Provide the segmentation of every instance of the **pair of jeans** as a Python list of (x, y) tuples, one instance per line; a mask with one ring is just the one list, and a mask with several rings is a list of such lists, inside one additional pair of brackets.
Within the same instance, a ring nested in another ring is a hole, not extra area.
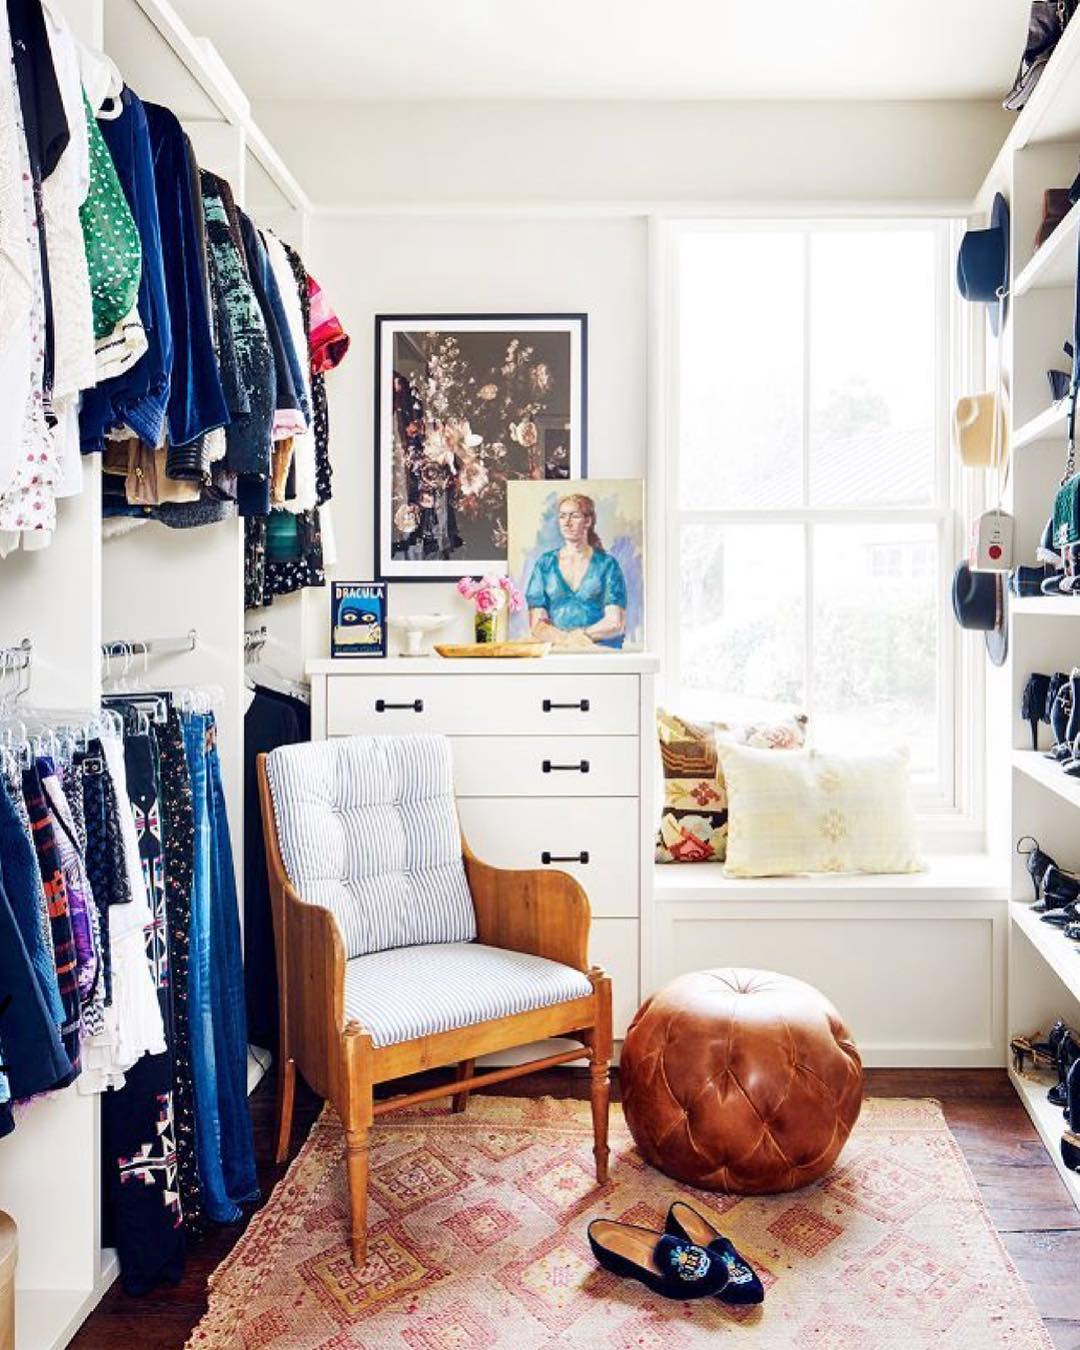
[(192, 884), (188, 975), (189, 995), (189, 1023), (195, 1103), (198, 1172), (204, 1212), (213, 1222), (231, 1223), (241, 1216), (238, 1206), (228, 1197), (222, 1165), (222, 1134), (218, 1097), (212, 992), (212, 939), (211, 928), (213, 876), (212, 826), (209, 804), (206, 743), (209, 721), (203, 714), (187, 713), (182, 717), (185, 752), (192, 792), (194, 819), (194, 864)]
[(214, 720), (210, 714), (207, 743), (207, 770), (214, 881), (211, 907), (212, 999), (224, 1179), (230, 1199), (240, 1204), (258, 1199), (253, 1137), (247, 1094), (247, 1027), (239, 907), (230, 834)]

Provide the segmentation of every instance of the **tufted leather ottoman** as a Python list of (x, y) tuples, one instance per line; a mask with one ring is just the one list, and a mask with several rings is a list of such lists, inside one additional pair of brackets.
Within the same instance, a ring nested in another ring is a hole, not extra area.
[(861, 1058), (841, 1018), (821, 993), (802, 981), (770, 972), (731, 968), (688, 973), (643, 1003), (627, 1033), (621, 1058), (620, 1076), (625, 1117), (643, 1159), (671, 1177), (694, 1186), (740, 1194), (785, 1192), (809, 1184), (830, 1169), (845, 1143), (862, 1107)]

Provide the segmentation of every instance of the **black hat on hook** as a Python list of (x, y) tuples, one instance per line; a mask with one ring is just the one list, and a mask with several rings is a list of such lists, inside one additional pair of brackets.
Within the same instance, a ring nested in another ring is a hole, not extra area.
[(1008, 642), (1007, 591), (1001, 573), (973, 572), (965, 561), (958, 565), (953, 579), (952, 598), (955, 617), (961, 628), (984, 632), (988, 655), (995, 666), (1001, 666), (1006, 659)]
[(982, 229), (969, 229), (961, 242), (957, 262), (957, 283), (961, 296), (968, 301), (987, 304), (991, 331), (995, 336), (999, 335), (1007, 305), (1009, 281), (1009, 249), (1010, 215), (1008, 203), (1002, 193), (997, 193), (993, 201), (989, 227)]

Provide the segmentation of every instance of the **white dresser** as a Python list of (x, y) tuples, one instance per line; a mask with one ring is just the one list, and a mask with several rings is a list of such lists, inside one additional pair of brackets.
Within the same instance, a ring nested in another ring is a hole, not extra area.
[(652, 871), (654, 823), (651, 787), (655, 657), (613, 653), (594, 657), (551, 657), (540, 660), (444, 660), (440, 657), (312, 661), (308, 666), (312, 687), (312, 737), (357, 734), (445, 733), (452, 741), (456, 790), (463, 831), (476, 854), (495, 865), (520, 868), (549, 866), (574, 873), (589, 894), (593, 915), (591, 956), (613, 979), (615, 1035), (621, 1038), (640, 1001), (642, 923)]

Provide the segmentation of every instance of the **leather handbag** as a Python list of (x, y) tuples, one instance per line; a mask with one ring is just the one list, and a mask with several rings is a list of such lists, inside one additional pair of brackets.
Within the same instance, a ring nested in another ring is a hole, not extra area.
[(1016, 111), (1024, 107), (1034, 90), (1068, 23), (1080, 4), (1080, 0), (1033, 0), (1030, 13), (1026, 46), (1013, 85), (1002, 104), (1006, 109)]

